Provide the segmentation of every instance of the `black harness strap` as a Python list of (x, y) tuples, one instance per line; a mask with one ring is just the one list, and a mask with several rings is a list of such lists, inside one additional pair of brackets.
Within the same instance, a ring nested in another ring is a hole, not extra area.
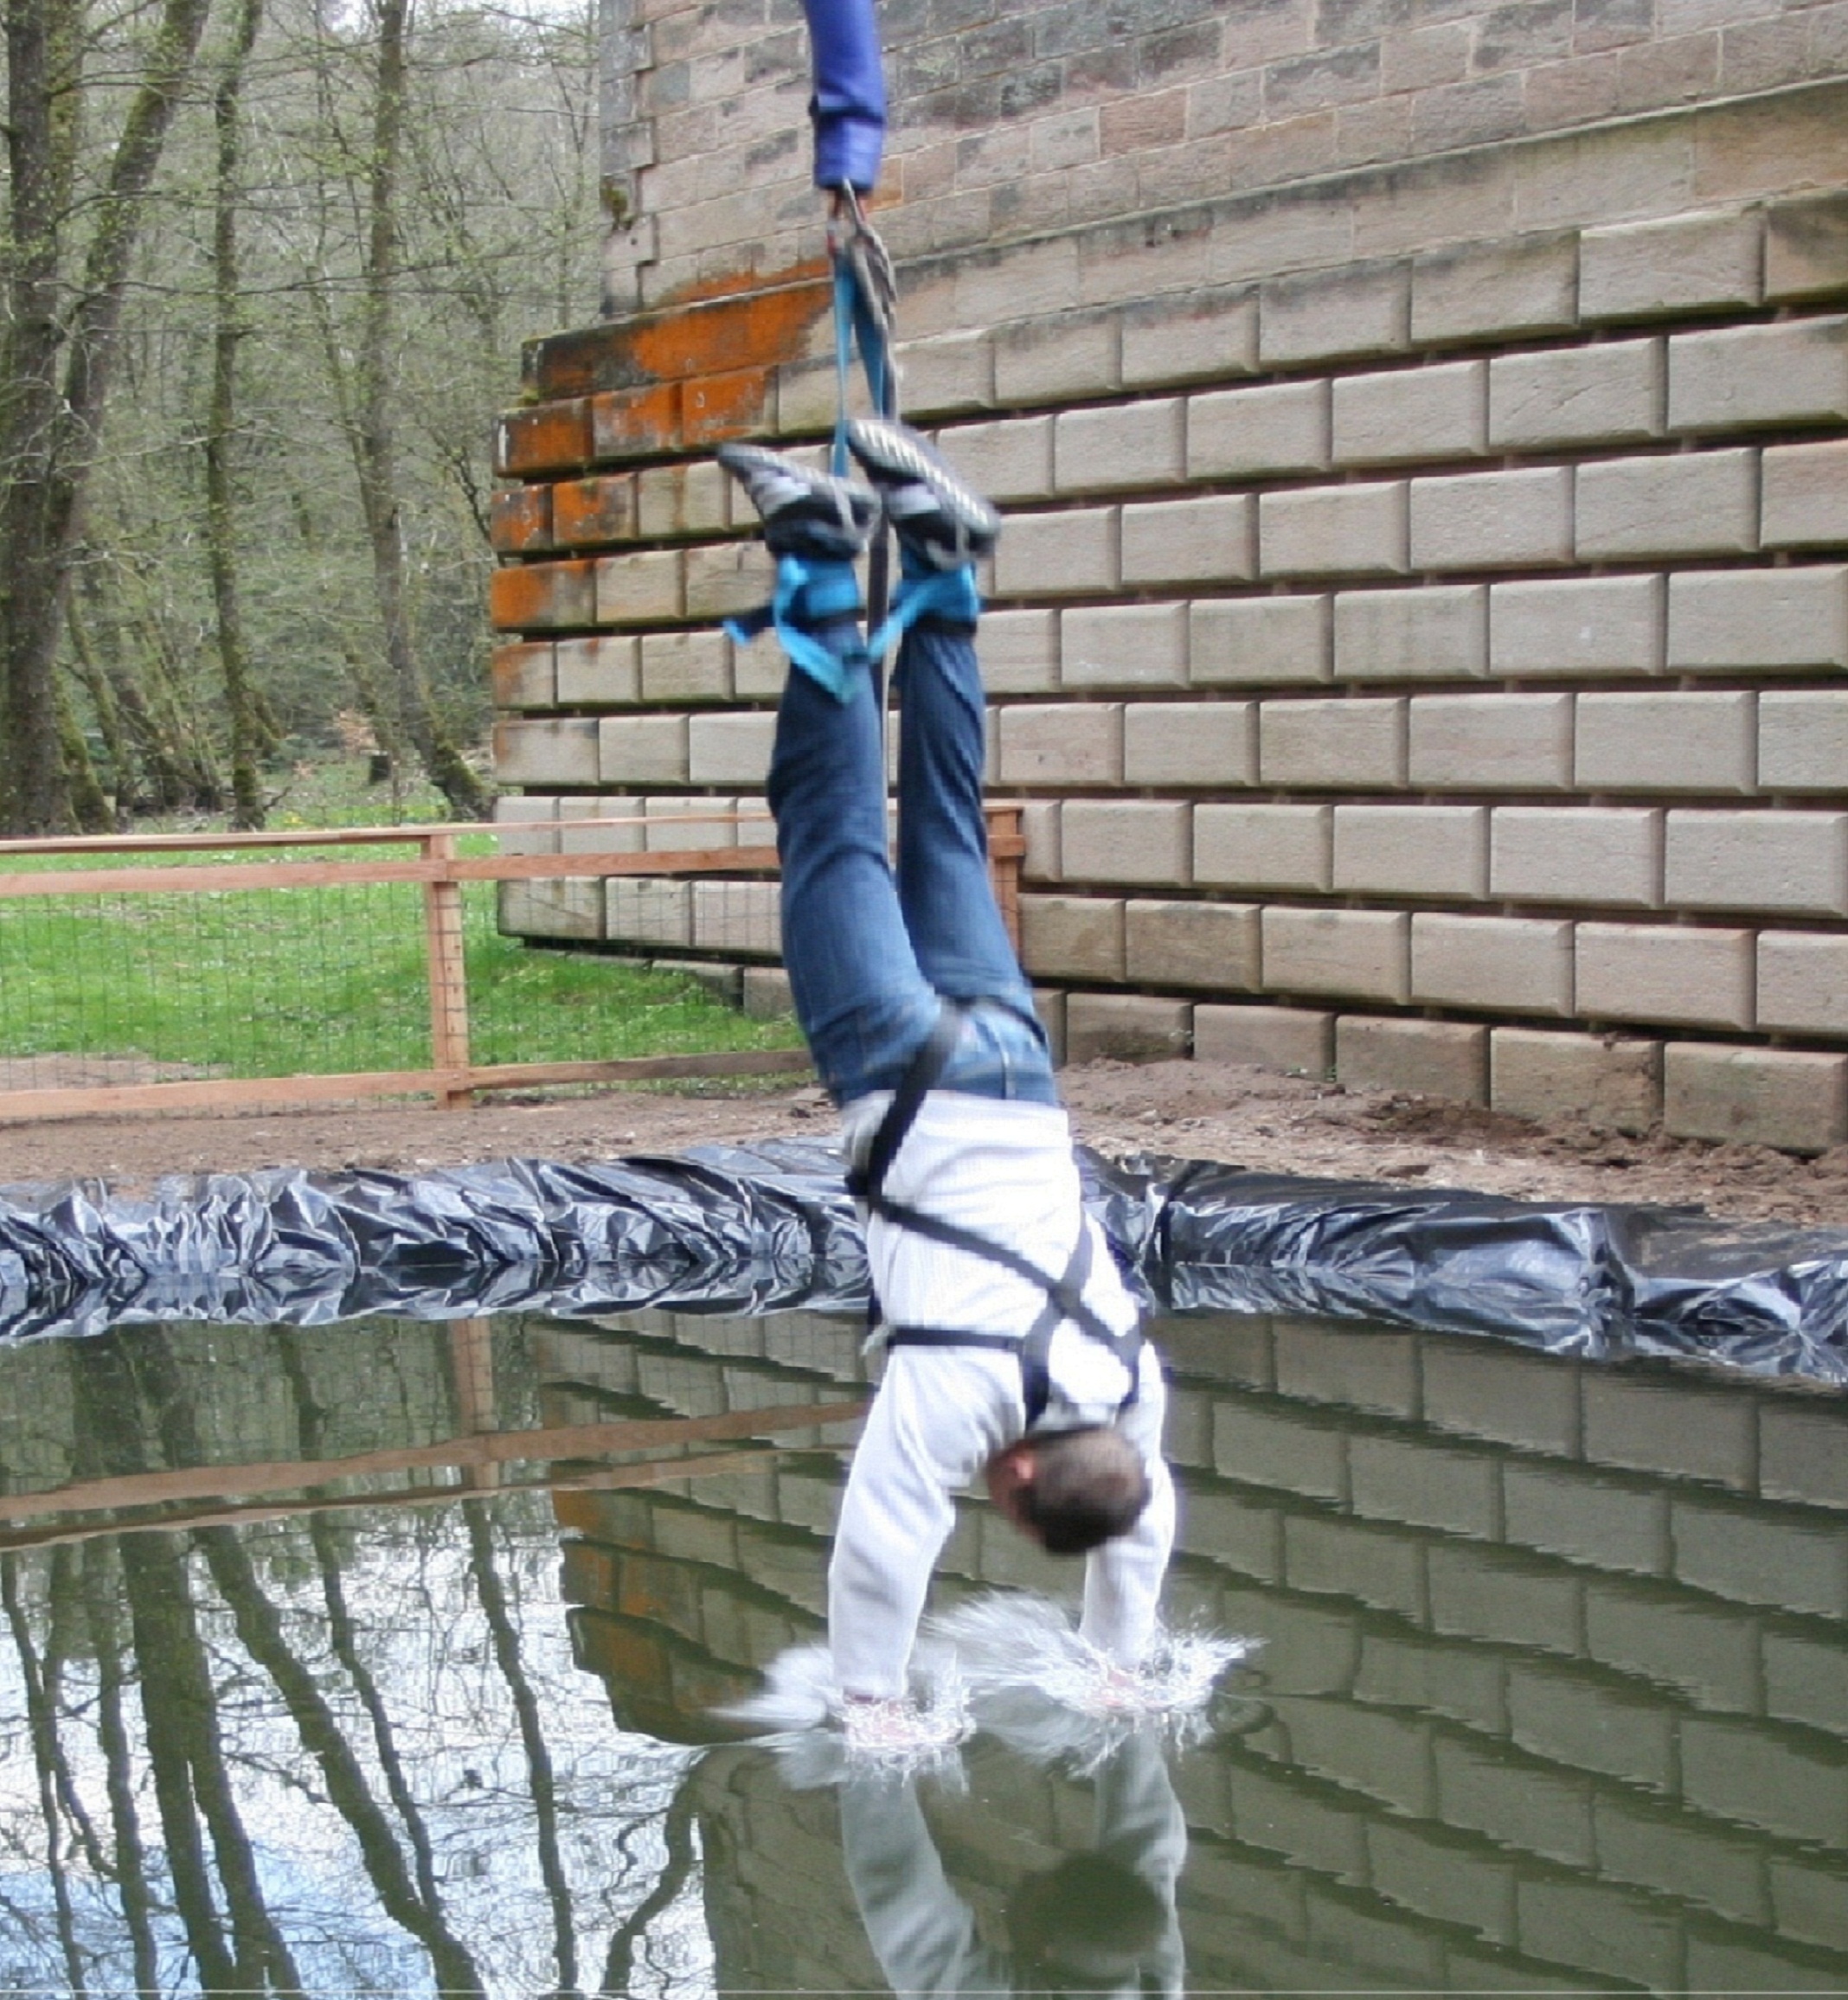
[(1119, 1409), (1126, 1409), (1137, 1399), (1141, 1339), (1139, 1327), (1120, 1336), (1085, 1302), (1082, 1294), (1090, 1272), (1093, 1253), (1091, 1231), (1081, 1215), (1077, 1239), (1064, 1271), (1056, 1279), (1014, 1249), (892, 1199), (882, 1190), (885, 1178), (917, 1115), (923, 1099), (940, 1077), (961, 1033), (963, 1010), (946, 1000), (930, 1034), (906, 1072), (871, 1142), (865, 1164), (847, 1175), (848, 1191), (886, 1221), (941, 1245), (998, 1265), (1044, 1292), (1046, 1304), (1023, 1337), (903, 1324), (888, 1330), (887, 1346), (967, 1347), (1015, 1350), (1020, 1359), (1027, 1429), (1030, 1431), (1043, 1415), (1052, 1396), (1049, 1352), (1058, 1326), (1068, 1322), (1107, 1348), (1126, 1370), (1131, 1386)]

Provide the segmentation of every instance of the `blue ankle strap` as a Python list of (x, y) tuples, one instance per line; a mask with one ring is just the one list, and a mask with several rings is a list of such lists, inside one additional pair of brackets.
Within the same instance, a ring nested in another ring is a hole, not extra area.
[(747, 644), (773, 626), (789, 659), (844, 705), (850, 701), (868, 669), (868, 656), (858, 642), (846, 657), (837, 655), (805, 628), (832, 618), (857, 615), (861, 607), (858, 584), (850, 562), (808, 560), (786, 554), (778, 561), (776, 590), (771, 601), (752, 612), (723, 620), (723, 629), (737, 644)]
[(951, 571), (927, 570), (914, 564), (908, 552), (904, 559), (904, 574), (895, 595), (891, 613), (866, 643), (868, 658), (881, 659), (921, 618), (930, 614), (952, 624), (974, 625), (979, 618), (982, 603), (975, 587), (972, 567), (966, 564)]

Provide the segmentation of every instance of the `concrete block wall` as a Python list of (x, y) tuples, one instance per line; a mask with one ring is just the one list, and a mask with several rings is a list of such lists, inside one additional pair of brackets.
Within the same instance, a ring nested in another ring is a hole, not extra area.
[[(1604, 49), (1584, 21), (1544, 60), (1502, 39), (1503, 10), (1346, 41), (1348, 10), (1264, 9), (1306, 46), (1259, 57), (1254, 9), (1200, 10), (1178, 42), (1137, 34), (1110, 64), (1011, 50), (995, 87), (923, 87), (933, 9), (895, 25), (898, 125), (886, 230), (902, 257), (905, 404), (1008, 516), (986, 578), (993, 789), (1028, 805), (1024, 952), (1073, 1057), (1196, 1050), (1605, 1124), (1818, 1151), (1848, 1141), (1848, 84), (1821, 10), (1805, 10), (1802, 78), (1742, 67), (1760, 39), (1799, 32), (1737, 0), (1680, 31), (1647, 8)], [(799, 128), (780, 41), (723, 9), (651, 3), (636, 54), (636, 116), (656, 152), (635, 169), (634, 295), (647, 309), (529, 349), (529, 403), (503, 426), (497, 678), (509, 814), (570, 813), (584, 796), (760, 798), (780, 662), (764, 642), (740, 653), (711, 631), (718, 615), (767, 594), (767, 567), (703, 453), (726, 433), (813, 444), (831, 422), (834, 383)], [(1357, 169), (1306, 143), (1364, 114), (1412, 135)], [(1288, 110), (1298, 62), (1371, 79), (1351, 103)], [(524, 925), (645, 946), (627, 916), (546, 907)], [(1525, 107), (1505, 131), (1446, 122), (1456, 91)], [(1216, 114), (1230, 167), (1188, 180), (1215, 151), (1190, 124)], [(1621, 69), (1640, 96), (1574, 94)], [(1422, 36), (1466, 74), (1430, 82)], [(1056, 133), (1106, 152), (1057, 166)], [(756, 137), (703, 114), (707, 87)], [(1004, 80), (1019, 74), (1048, 96), (1016, 103)], [(1075, 207), (1081, 184), (1127, 206)]]
[[(1321, 1989), (1338, 1969), (1370, 1990), (1578, 1990), (1619, 1981), (1664, 1990), (1802, 1990), (1838, 1983), (1847, 1958), (1848, 1501), (1841, 1408), (1787, 1390), (1615, 1370), (1463, 1338), (1307, 1322), (1202, 1317), (1159, 1330), (1173, 1384), (1169, 1448), (1184, 1490), (1181, 1551), (1169, 1588), (1171, 1611), (1261, 1638), (1261, 1726), (1193, 1750), (1175, 1768), (1193, 1843), (1182, 1894), (1191, 1988)], [(817, 1635), (838, 1463), (815, 1453), (688, 1480), (658, 1494), (560, 1495), (581, 1660), (610, 1677), (619, 1714), (696, 1726), (699, 1700), (723, 1698), (781, 1645)], [(550, 1421), (815, 1398), (857, 1371), (850, 1325), (802, 1315), (757, 1322), (659, 1313), (531, 1330)], [(852, 1984), (859, 1944), (828, 1899), (833, 1863), (780, 1874), (728, 1949), (839, 1958), (814, 1984)], [(1017, 1584), (1067, 1593), (1070, 1577), (970, 1504), (949, 1546), (939, 1593)], [(1049, 1778), (1046, 1795), (1010, 1794), (1004, 1883), (1023, 1866), (1022, 1830), (1086, 1828), (1088, 1804)], [(754, 1808), (790, 1815), (792, 1843), (814, 1837), (800, 1792)], [(959, 1869), (980, 1845), (944, 1850), (978, 1908), (984, 1886)], [(743, 1986), (781, 1957), (729, 1967)]]

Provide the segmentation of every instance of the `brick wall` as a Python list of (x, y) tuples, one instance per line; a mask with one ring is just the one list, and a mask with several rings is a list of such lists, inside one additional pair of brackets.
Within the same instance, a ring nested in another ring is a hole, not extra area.
[[(1038, 7), (949, 29), (943, 8), (887, 9), (898, 113), (886, 232), (903, 258), (906, 404), (1009, 516), (987, 584), (994, 787), (1028, 804), (1024, 953), (1070, 1055), (1188, 1050), (1599, 1123), (1820, 1150), (1848, 1130), (1848, 60), (1837, 10), (1535, 3), (1436, 18), (1352, 5), (1118, 9), (1149, 32), (1087, 42), (1093, 10)], [(779, 14), (664, 5), (609, 41), (633, 65), (606, 132), (638, 219), (612, 240), (612, 323), (529, 349), (527, 404), (504, 426), (497, 589), (504, 811), (542, 825), (618, 795), (646, 811), (760, 798), (780, 663), (768, 645), (735, 654), (714, 621), (766, 593), (767, 572), (705, 451), (727, 433), (812, 440), (831, 423), (834, 390), (801, 120), (801, 37)], [(510, 927), (710, 952), (773, 946), (765, 914), (703, 933), (691, 902), (666, 935), (629, 912), (523, 913)]]
[[(1848, 1569), (1842, 1408), (1780, 1388), (1645, 1376), (1454, 1337), (1296, 1321), (1200, 1317), (1160, 1329), (1173, 1382), (1170, 1446), (1186, 1501), (1170, 1609), (1265, 1641), (1252, 1686), (1268, 1707), (1262, 1727), (1190, 1752), (1175, 1771), (1192, 1839), (1181, 1901), (1191, 1989), (1568, 1990), (1614, 1979), (1652, 1989), (1732, 1991), (1838, 1984), (1848, 1947), (1848, 1691), (1842, 1673)], [(701, 1705), (739, 1691), (782, 1645), (819, 1636), (824, 1560), (838, 1490), (836, 1462), (818, 1454), (687, 1481), (661, 1494), (560, 1495), (581, 1661), (609, 1676), (619, 1718), (696, 1738), (711, 1728)], [(722, 1986), (875, 1984), (843, 1886), (835, 1816), (754, 1759), (718, 1760), (696, 1781)], [(685, 1413), (852, 1392), (856, 1329), (802, 1314), (754, 1320), (656, 1313), (529, 1330), (552, 1422), (650, 1407)], [(1026, 1869), (1047, 1865), (1090, 1824), (1082, 1787), (1016, 1769), (1003, 1813), (936, 1800), (958, 1888), (986, 1916)], [(1016, 1585), (1065, 1592), (1069, 1574), (969, 1503), (946, 1554), (939, 1591)]]

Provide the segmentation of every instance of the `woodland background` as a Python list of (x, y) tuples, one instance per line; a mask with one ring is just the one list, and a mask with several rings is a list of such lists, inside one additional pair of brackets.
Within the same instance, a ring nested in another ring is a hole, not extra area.
[(111, 830), (137, 814), (208, 810), (253, 827), (288, 793), (292, 769), (324, 751), (366, 749), (395, 785), (427, 776), (457, 813), (475, 817), (489, 802), (478, 749), (488, 716), (484, 616), (491, 417), (511, 399), (520, 340), (596, 316), (595, 0), (523, 10), (414, 0), (4, 0), (8, 174), (0, 197), (0, 830), (14, 834)]

